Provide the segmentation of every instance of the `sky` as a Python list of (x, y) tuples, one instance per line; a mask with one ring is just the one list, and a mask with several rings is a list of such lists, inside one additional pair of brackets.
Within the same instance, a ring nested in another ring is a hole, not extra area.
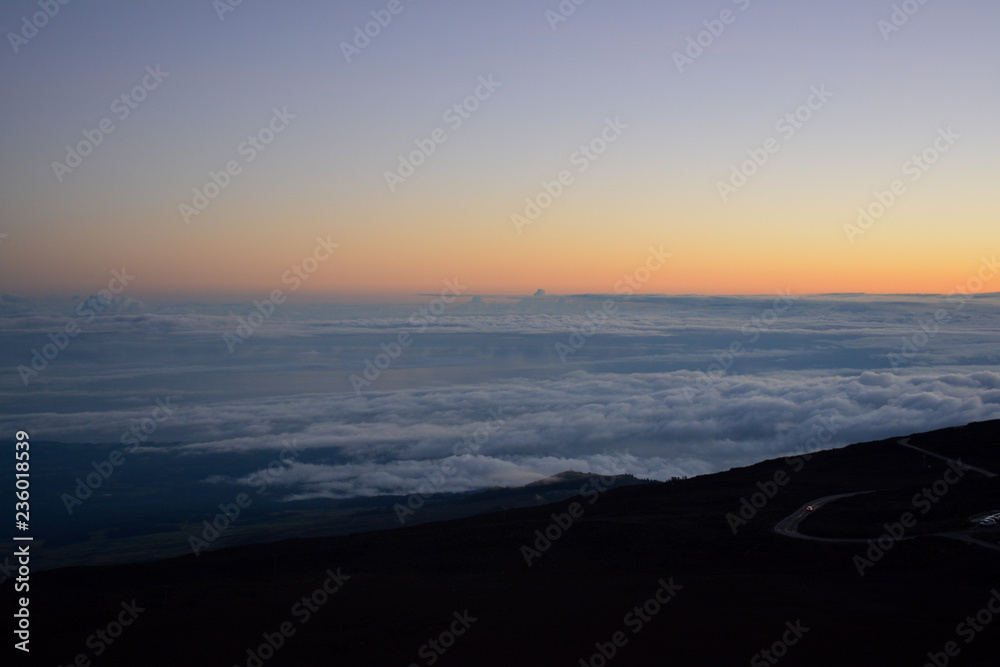
[(132, 276), (121, 294), (135, 300), (213, 301), (262, 299), (278, 288), (294, 300), (359, 304), (403, 300), (442, 290), (447, 279), (467, 286), (467, 294), (614, 293), (617, 282), (643, 267), (654, 247), (670, 258), (641, 285), (644, 294), (901, 293), (949, 294), (969, 279), (998, 246), (995, 156), (1000, 153), (1000, 66), (995, 36), (1000, 6), (988, 0), (907, 4), (913, 15), (898, 13), (889, 1), (806, 2), (589, 0), (562, 17), (557, 0), (264, 3), (110, 1), (60, 4), (54, 16), (43, 16), (40, 3), (17, 0), (0, 5), (0, 72), (7, 94), (0, 108), (0, 198), (0, 292), (10, 299), (92, 295), (114, 284), (114, 270)]

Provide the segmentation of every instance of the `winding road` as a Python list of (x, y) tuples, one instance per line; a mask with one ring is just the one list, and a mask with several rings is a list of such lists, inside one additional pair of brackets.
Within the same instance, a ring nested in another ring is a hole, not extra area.
[[(848, 543), (864, 543), (868, 540), (855, 538), (829, 538), (817, 537), (801, 534), (798, 529), (801, 522), (822, 506), (834, 500), (874, 492), (872, 491), (857, 492), (840, 494), (823, 497), (804, 505), (791, 515), (780, 521), (774, 526), (774, 532), (789, 537), (825, 542)], [(807, 509), (812, 506), (812, 510)]]
[[(838, 499), (875, 492), (873, 490), (840, 494), (822, 497), (802, 506), (795, 512), (777, 523), (774, 527), (774, 532), (784, 536), (821, 542), (848, 543), (867, 543), (870, 539), (856, 538), (828, 538), (805, 535), (799, 532), (799, 526), (803, 520), (824, 505)], [(898, 441), (900, 445), (927, 455), (947, 462), (960, 469), (978, 473), (988, 478), (993, 478), (997, 475), (985, 469), (969, 465), (953, 459), (919, 448), (909, 444), (909, 437)], [(953, 531), (946, 533), (937, 533), (929, 536), (934, 536), (957, 540), (973, 545), (1000, 551), (1000, 546), (974, 538), (966, 532)], [(902, 540), (913, 539), (918, 536), (898, 538)]]

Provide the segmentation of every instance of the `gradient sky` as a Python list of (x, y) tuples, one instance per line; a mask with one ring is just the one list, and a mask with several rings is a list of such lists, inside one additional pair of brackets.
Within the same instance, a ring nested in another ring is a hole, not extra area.
[[(438, 291), (446, 279), (460, 279), (473, 293), (606, 292), (645, 261), (650, 246), (665, 248), (673, 257), (643, 288), (650, 293), (893, 292), (949, 293), (967, 280), (998, 247), (996, 157), (1000, 152), (1000, 62), (995, 32), (1000, 23), (1000, 5), (990, 0), (928, 3), (885, 40), (877, 22), (891, 19), (892, 1), (589, 1), (553, 30), (546, 16), (559, 2), (402, 1), (402, 11), (348, 64), (340, 47), (386, 2), (244, 2), (220, 19), (211, 2), (72, 2), (14, 51), (10, 36), (39, 5), (19, 0), (0, 5), (0, 75), (4, 84), (0, 172), (0, 291), (28, 295), (94, 293), (122, 266), (135, 275), (129, 297), (260, 295), (282, 286), (281, 274), (313, 252), (318, 235), (342, 244), (301, 289), (301, 295), (345, 300)], [(518, 233), (510, 218), (564, 169), (573, 170), (574, 182), (534, 223)], [(383, 174), (439, 127), (449, 136), (413, 175), (391, 193)], [(782, 148), (725, 203), (716, 184), (772, 136)], [(232, 159), (243, 172), (188, 225), (178, 208)], [(51, 166), (107, 116), (116, 128), (60, 183)], [(896, 178), (907, 188), (884, 216), (851, 244), (844, 230)], [(736, 19), (681, 74), (672, 57), (726, 8)], [(932, 145), (940, 128), (950, 128), (961, 137), (916, 183), (903, 173), (903, 163)], [(570, 164), (576, 148), (598, 136), (609, 117), (629, 126), (583, 174)], [(442, 114), (489, 76), (502, 84), (460, 128), (451, 129)], [(249, 164), (236, 147), (266, 126), (276, 107), (296, 118)], [(777, 121), (806, 102), (814, 85), (834, 94), (790, 139), (775, 130)], [(157, 66), (170, 75), (122, 121), (111, 106)]]

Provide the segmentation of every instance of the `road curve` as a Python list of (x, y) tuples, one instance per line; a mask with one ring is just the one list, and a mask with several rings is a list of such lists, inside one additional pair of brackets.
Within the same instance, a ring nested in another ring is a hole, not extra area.
[[(849, 538), (827, 538), (805, 535), (799, 532), (799, 524), (807, 517), (824, 505), (834, 500), (874, 492), (870, 490), (866, 491), (839, 494), (823, 497), (804, 505), (791, 515), (780, 521), (774, 526), (774, 532), (784, 536), (815, 541), (841, 543), (866, 543), (867, 539)], [(811, 512), (807, 507), (813, 507)]]
[[(799, 526), (804, 519), (824, 505), (838, 499), (875, 492), (867, 491), (839, 494), (822, 497), (802, 506), (794, 513), (778, 522), (773, 529), (775, 533), (789, 537), (822, 542), (843, 543), (867, 543), (869, 539), (855, 538), (828, 538), (805, 535), (799, 532)], [(993, 478), (997, 475), (985, 469), (963, 463), (909, 444), (909, 438), (898, 440), (898, 444), (926, 455), (945, 461), (962, 470), (975, 472), (989, 478)], [(996, 550), (1000, 550), (998, 546), (972, 537), (966, 533), (954, 531), (946, 533), (939, 533), (932, 535), (961, 541), (972, 545), (979, 546)], [(901, 537), (902, 541), (913, 537)], [(812, 507), (812, 511), (808, 510), (807, 507)]]
[[(805, 535), (798, 531), (799, 524), (820, 507), (834, 500), (875, 492), (870, 490), (868, 491), (840, 494), (823, 497), (804, 505), (791, 515), (780, 521), (774, 526), (774, 533), (788, 537), (830, 543), (859, 543), (866, 544), (872, 539), (852, 538), (828, 538)], [(929, 534), (921, 537), (940, 537), (960, 541), (970, 545), (986, 548), (996, 551), (1000, 551), (1000, 546), (973, 537), (966, 532), (954, 531), (950, 532)], [(914, 539), (922, 536), (907, 536), (898, 538), (898, 541)], [(807, 507), (813, 507), (811, 512)]]

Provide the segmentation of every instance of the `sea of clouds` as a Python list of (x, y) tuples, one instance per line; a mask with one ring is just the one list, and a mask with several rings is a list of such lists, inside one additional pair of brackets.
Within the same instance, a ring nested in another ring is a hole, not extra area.
[[(264, 318), (232, 352), (224, 341), (252, 311), (253, 304), (118, 304), (96, 318), (78, 315), (79, 303), (0, 296), (0, 424), (6, 433), (28, 428), (35, 440), (62, 442), (116, 442), (165, 399), (175, 408), (141, 447), (164, 458), (274, 450), (293, 440), (302, 453), (276, 483), (289, 499), (411, 493), (437, 472), (436, 490), (455, 491), (525, 484), (568, 469), (657, 479), (707, 473), (804, 450), (895, 436), (1000, 417), (1000, 295), (968, 297), (836, 295), (797, 297), (787, 294), (759, 297), (648, 297), (614, 301), (599, 295), (515, 299), (465, 298), (436, 315), (427, 301), (393, 306), (286, 305)], [(18, 372), (71, 320), (81, 329), (36, 376)], [(250, 470), (205, 471), (211, 483), (245, 483)]]

